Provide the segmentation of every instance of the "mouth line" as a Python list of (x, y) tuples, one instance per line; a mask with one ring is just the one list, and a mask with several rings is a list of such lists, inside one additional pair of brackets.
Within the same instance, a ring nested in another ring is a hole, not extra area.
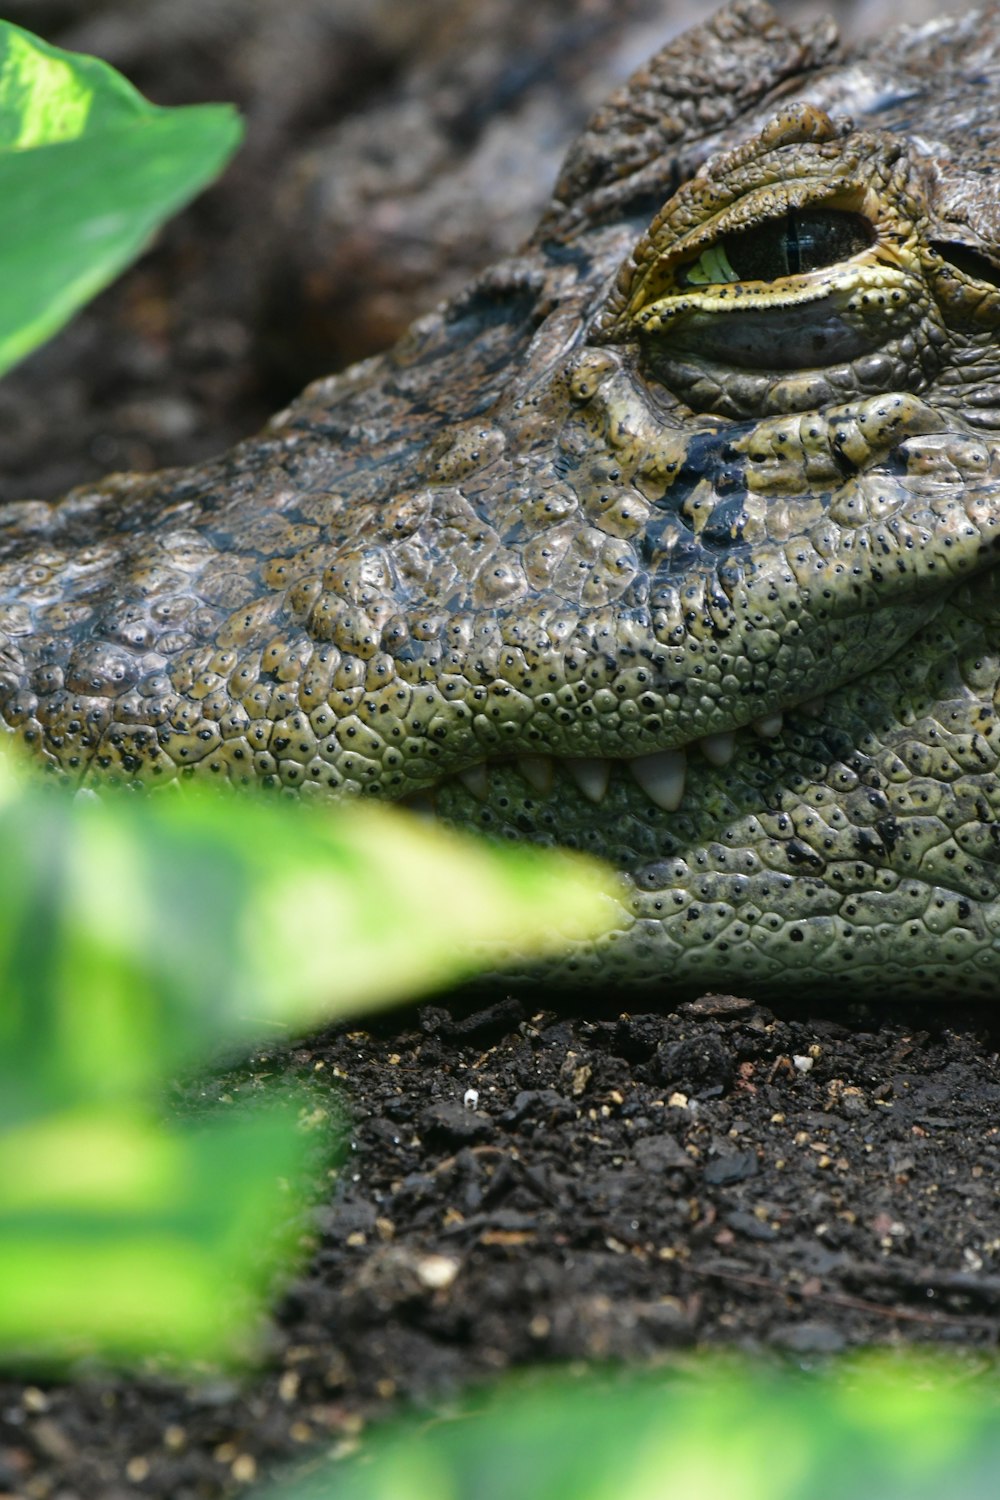
[[(683, 803), (689, 756), (697, 751), (710, 766), (724, 769), (737, 755), (741, 742), (772, 741), (781, 735), (784, 725), (783, 714), (777, 711), (739, 729), (702, 736), (677, 747), (633, 757), (573, 757), (528, 753), (487, 758), (477, 761), (438, 784), (402, 798), (400, 803), (417, 811), (434, 812), (437, 792), (450, 783), (459, 783), (478, 803), (490, 801), (492, 771), (514, 769), (534, 794), (545, 797), (553, 791), (557, 769), (563, 772), (588, 802), (598, 807), (606, 798), (614, 768), (625, 767), (636, 785), (654, 806), (663, 811), (677, 812)], [(824, 711), (825, 699), (816, 698), (797, 705), (796, 711), (816, 718)]]

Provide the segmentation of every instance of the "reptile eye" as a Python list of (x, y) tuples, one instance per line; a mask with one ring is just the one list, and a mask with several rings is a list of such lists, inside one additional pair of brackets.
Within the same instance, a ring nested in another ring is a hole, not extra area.
[(689, 286), (741, 281), (768, 281), (809, 272), (845, 260), (869, 247), (874, 242), (874, 228), (861, 214), (833, 209), (792, 209), (787, 215), (726, 236), (683, 270), (683, 284)]
[(1000, 268), (980, 253), (966, 246), (955, 243), (934, 241), (931, 245), (938, 255), (965, 275), (1000, 289)]

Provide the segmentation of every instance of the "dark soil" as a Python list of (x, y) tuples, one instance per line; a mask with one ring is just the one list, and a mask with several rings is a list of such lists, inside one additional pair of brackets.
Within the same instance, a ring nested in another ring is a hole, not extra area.
[[(114, 1379), (87, 1373), (66, 1387), (0, 1385), (0, 1485), (19, 1497), (112, 1500), (141, 1495), (186, 1500), (234, 1493), (279, 1462), (321, 1451), (348, 1452), (364, 1429), (404, 1402), (441, 1403), (465, 1387), (516, 1366), (562, 1360), (658, 1361), (688, 1347), (726, 1345), (750, 1354), (812, 1366), (857, 1345), (920, 1343), (960, 1350), (973, 1367), (991, 1368), (1000, 1334), (1000, 1059), (982, 1013), (950, 1015), (947, 1025), (929, 1005), (906, 1013), (781, 1017), (745, 999), (711, 996), (663, 1014), (648, 996), (641, 1013), (564, 1004), (550, 1010), (521, 999), (429, 1005), (371, 1029), (328, 1034), (210, 1081), (207, 1097), (234, 1101), (282, 1074), (306, 1084), (317, 1141), (337, 1139), (343, 1100), (354, 1123), (333, 1193), (310, 1212), (310, 1266), (277, 1303), (266, 1369), (240, 1384), (217, 1380), (193, 1388), (154, 1378)], [(178, 1103), (206, 1105), (204, 1080)]]
[[(209, 1095), (241, 1098), (282, 1073), (306, 1082), (317, 1143), (337, 1138), (341, 1099), (352, 1117), (349, 1152), (330, 1194), (311, 1213), (309, 1266), (276, 1306), (265, 1369), (242, 1383), (214, 1380), (190, 1388), (155, 1377), (112, 1378), (91, 1371), (62, 1386), (0, 1384), (0, 1497), (204, 1500), (239, 1491), (280, 1461), (353, 1445), (362, 1431), (405, 1401), (440, 1403), (471, 1384), (513, 1367), (557, 1360), (655, 1361), (696, 1345), (731, 1345), (764, 1358), (812, 1364), (857, 1345), (926, 1342), (961, 1350), (973, 1369), (991, 1364), (1000, 1334), (1000, 1062), (988, 1016), (925, 1003), (906, 1011), (835, 1014), (803, 1005), (778, 1017), (745, 999), (713, 998), (675, 1009), (656, 994), (594, 1003), (547, 996), (430, 1005), (365, 1030), (326, 1035), (210, 1082)], [(450, 104), (427, 110), (429, 140), (480, 84), (504, 7), (435, 0), (432, 8), (306, 0), (199, 1), (28, 0), (5, 11), (62, 43), (103, 50), (161, 102), (219, 96), (239, 99), (250, 112), (250, 142), (234, 174), (170, 229), (157, 250), (58, 340), (0, 386), (1, 499), (51, 494), (110, 468), (196, 461), (251, 431), (316, 363), (313, 317), (338, 317), (326, 277), (309, 283), (306, 249), (326, 234), (314, 194), (275, 193), (275, 186), (323, 181), (319, 150), (367, 187), (341, 211), (357, 214), (371, 188), (368, 132), (348, 128), (360, 109), (378, 116), (449, 86)], [(471, 241), (443, 258), (426, 243), (396, 291), (383, 284), (326, 363), (374, 348), (476, 258)], [(423, 179), (394, 197), (395, 235), (420, 207)], [(363, 283), (376, 252), (370, 238), (349, 248)], [(313, 291), (293, 294), (283, 245), (297, 247), (296, 283)], [(203, 1107), (204, 1083), (178, 1095), (178, 1108)], [(465, 72), (444, 63), (457, 29)], [(536, 28), (557, 10), (532, 0)], [(458, 153), (459, 185), (468, 192), (469, 158)], [(428, 175), (438, 184), (443, 164), (428, 151)], [(478, 24), (480, 53), (460, 27)], [(580, 15), (597, 17), (601, 5), (581, 0)], [(511, 37), (525, 30), (511, 2)], [(647, 25), (649, 5), (625, 9)], [(593, 58), (597, 28), (578, 55)]]

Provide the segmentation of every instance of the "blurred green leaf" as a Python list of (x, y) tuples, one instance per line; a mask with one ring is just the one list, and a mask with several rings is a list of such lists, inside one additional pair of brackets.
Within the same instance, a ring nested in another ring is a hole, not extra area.
[(63, 788), (19, 777), (8, 756), (0, 756), (0, 1126), (0, 1359), (38, 1363), (91, 1347), (117, 1358), (149, 1352), (216, 1358), (233, 1351), (239, 1326), (253, 1327), (263, 1284), (278, 1262), (281, 1236), (269, 1236), (269, 1224), (294, 1220), (296, 1201), (282, 1197), (277, 1180), (297, 1172), (302, 1148), (294, 1127), (267, 1114), (192, 1133), (167, 1128), (150, 1116), (148, 1102), (179, 1069), (204, 1064), (217, 1048), (406, 998), (511, 955), (552, 950), (570, 937), (595, 934), (614, 910), (611, 877), (578, 857), (475, 844), (383, 807), (324, 807), (202, 794), (73, 798)]
[(224, 1361), (252, 1355), (265, 1295), (276, 1269), (287, 1262), (298, 1205), (287, 1184), (302, 1172), (305, 1140), (286, 1111), (265, 1109), (198, 1129), (167, 1128), (139, 1108), (101, 1109), (83, 1107), (0, 1133), (0, 1357), (6, 1363), (42, 1366), (98, 1348), (105, 1357), (124, 1358), (153, 1354), (173, 1359)]
[(82, 801), (14, 777), (6, 757), (0, 760), (0, 1037), (0, 1121), (21, 1119), (50, 1103), (133, 1094), (180, 1067), (201, 1061), (219, 1044), (251, 1040), (280, 1026), (302, 1028), (424, 992), (488, 966), (557, 950), (569, 940), (598, 934), (617, 910), (611, 873), (575, 855), (471, 842), (389, 807), (324, 807), (195, 793), (146, 797), (123, 794)]
[(240, 141), (242, 128), (235, 110), (222, 104), (166, 110), (152, 105), (105, 63), (53, 47), (11, 23), (0, 21), (0, 195), (4, 204), (4, 226), (0, 242), (0, 374), (47, 338), (140, 252), (158, 226), (217, 175)]
[(257, 1500), (518, 1500), (826, 1500), (947, 1500), (995, 1500), (1000, 1472), (1000, 1389), (994, 1380), (972, 1389), (945, 1364), (924, 1364), (912, 1359), (837, 1368), (823, 1377), (740, 1374), (708, 1363), (693, 1380), (667, 1376), (519, 1382), (469, 1404), (454, 1420), (396, 1426), (369, 1439), (362, 1459), (331, 1465), (306, 1481), (267, 1488)]

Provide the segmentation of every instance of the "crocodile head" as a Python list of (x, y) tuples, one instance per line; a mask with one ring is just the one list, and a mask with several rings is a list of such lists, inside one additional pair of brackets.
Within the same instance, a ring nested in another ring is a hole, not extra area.
[(998, 97), (982, 51), (1000, 55), (998, 23), (960, 21), (901, 35), (841, 64), (831, 60), (828, 27), (803, 40), (754, 3), (736, 5), (660, 54), (595, 121), (568, 159), (551, 209), (531, 244), (422, 323), (389, 355), (312, 387), (257, 438), (211, 465), (148, 479), (122, 475), (56, 504), (5, 508), (0, 713), (9, 731), (54, 768), (78, 778), (162, 783), (180, 776), (276, 786), (315, 796), (368, 794), (427, 802), (448, 819), (499, 834), (602, 852), (623, 870), (620, 930), (599, 949), (575, 952), (568, 969), (582, 978), (906, 991), (934, 982), (986, 994), (1000, 993), (1000, 733), (993, 702), (1000, 683), (1000, 600), (991, 566), (1000, 555), (1000, 194), (993, 175)]

